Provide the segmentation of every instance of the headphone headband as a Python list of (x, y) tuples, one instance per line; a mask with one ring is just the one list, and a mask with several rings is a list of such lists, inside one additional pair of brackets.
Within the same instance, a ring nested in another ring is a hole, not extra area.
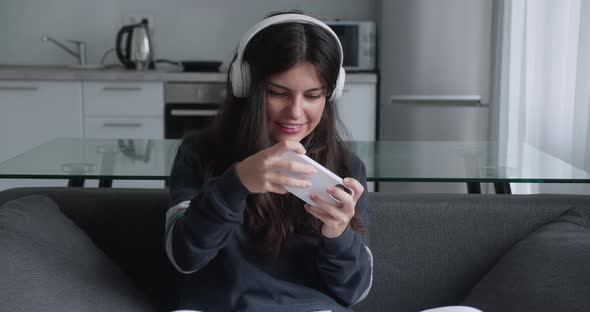
[(237, 97), (247, 97), (250, 78), (250, 72), (248, 64), (243, 62), (243, 54), (250, 40), (260, 31), (272, 25), (292, 22), (313, 24), (321, 27), (330, 33), (338, 44), (340, 55), (340, 64), (339, 73), (335, 87), (330, 100), (336, 100), (340, 95), (344, 86), (345, 74), (343, 67), (343, 49), (338, 36), (327, 24), (315, 18), (301, 14), (280, 14), (264, 19), (257, 23), (248, 30), (242, 38), (239, 44), (236, 58), (231, 67), (231, 75), (233, 94)]
[(337, 41), (340, 53), (340, 62), (341, 68), (343, 61), (343, 50), (339, 38), (333, 30), (325, 23), (319, 20), (309, 16), (301, 14), (280, 14), (265, 19), (259, 22), (250, 28), (242, 38), (238, 47), (236, 62), (238, 63), (242, 63), (243, 54), (246, 47), (250, 40), (260, 31), (272, 25), (291, 22), (306, 23), (317, 25), (328, 31)]

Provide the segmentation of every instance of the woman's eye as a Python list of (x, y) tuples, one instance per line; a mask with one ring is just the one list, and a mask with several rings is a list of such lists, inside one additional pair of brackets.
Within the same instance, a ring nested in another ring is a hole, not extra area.
[(321, 94), (309, 94), (305, 96), (308, 98), (313, 99), (319, 99), (321, 96)]
[(279, 92), (274, 91), (272, 90), (268, 90), (267, 93), (273, 96), (283, 96), (281, 97), (287, 96), (287, 94)]

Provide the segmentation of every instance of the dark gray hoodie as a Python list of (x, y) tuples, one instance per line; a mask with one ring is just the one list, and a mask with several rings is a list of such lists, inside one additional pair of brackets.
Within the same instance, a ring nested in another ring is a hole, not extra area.
[[(276, 257), (265, 259), (255, 256), (251, 248), (252, 243), (242, 222), (247, 198), (250, 194), (236, 175), (235, 166), (228, 168), (223, 175), (204, 180), (200, 171), (198, 155), (205, 147), (185, 141), (180, 146), (173, 165), (169, 184), (171, 207), (166, 214), (166, 248), (170, 261), (181, 273), (186, 273), (185, 284), (179, 298), (178, 309), (191, 309), (203, 311), (298, 311), (350, 311), (349, 307), (361, 300), (368, 294), (372, 280), (372, 255), (368, 247), (368, 237), (357, 233), (349, 227), (338, 238), (325, 238), (320, 234), (312, 235), (295, 232)], [(352, 155), (350, 165), (352, 176), (366, 186), (365, 167), (358, 157)], [(369, 227), (369, 213), (366, 192), (356, 203), (356, 213), (362, 218), (364, 226)]]

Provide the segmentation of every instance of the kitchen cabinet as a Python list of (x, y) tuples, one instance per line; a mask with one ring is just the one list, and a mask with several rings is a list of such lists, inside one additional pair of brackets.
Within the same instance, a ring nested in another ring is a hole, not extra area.
[(163, 116), (163, 82), (99, 82), (83, 81), (83, 88), (85, 112), (85, 116)]
[[(4, 146), (0, 151), (0, 161), (57, 137), (77, 137), (123, 139), (129, 138), (140, 139), (164, 139), (164, 81), (131, 81), (125, 80), (99, 81), (82, 79), (69, 81), (34, 81), (28, 80), (16, 81), (0, 80), (0, 143)], [(360, 74), (350, 73), (342, 96), (337, 103), (339, 114), (350, 135), (349, 140), (375, 140), (376, 96), (377, 79), (374, 74)], [(121, 181), (115, 180), (112, 187), (164, 187), (163, 181)], [(37, 180), (28, 180), (20, 186), (36, 185), (53, 185)], [(138, 159), (130, 159), (126, 166), (141, 168)], [(156, 151), (162, 155), (163, 162), (171, 158), (170, 151)], [(99, 182), (92, 180), (87, 180), (85, 186), (95, 186)], [(58, 185), (65, 185), (66, 181), (60, 179)], [(113, 155), (118, 158), (125, 155)]]
[[(340, 119), (348, 131), (349, 139), (357, 141), (372, 141), (376, 140), (376, 112), (377, 102), (376, 81), (371, 82), (347, 82), (343, 90), (342, 96), (338, 101), (338, 111)], [(373, 151), (361, 151), (359, 150), (355, 153), (362, 153), (361, 157), (365, 159), (371, 159), (370, 155)], [(375, 186), (373, 182), (369, 182), (367, 191), (371, 192), (375, 190)], [(375, 165), (371, 162), (365, 164), (366, 168), (371, 168)]]
[[(48, 81), (0, 81), (0, 161), (3, 161), (31, 148), (58, 137), (82, 137), (82, 104), (81, 83), (73, 81), (52, 82)], [(44, 185), (65, 185), (65, 181), (15, 180), (0, 180), (0, 189), (17, 186)]]
[[(5, 80), (0, 82), (0, 145), (0, 162), (54, 138), (78, 137), (99, 138), (131, 138), (160, 139), (164, 137), (163, 120), (163, 82), (123, 82), (119, 81), (105, 82), (83, 81), (33, 81), (29, 80), (15, 81)], [(0, 180), (0, 189), (19, 186), (43, 186), (66, 185), (66, 180)], [(163, 187), (163, 181), (114, 181), (113, 187)], [(98, 181), (88, 180), (86, 185), (93, 186)]]
[(164, 127), (163, 82), (88, 82), (83, 83), (85, 137), (94, 138), (125, 138), (158, 139), (164, 138)]
[(338, 108), (340, 119), (348, 130), (352, 140), (360, 140), (371, 141), (376, 139), (376, 83), (372, 82), (356, 82), (352, 83), (347, 83), (343, 90), (342, 96), (338, 101)]
[(163, 128), (162, 117), (86, 117), (84, 124), (86, 136), (84, 137), (93, 138), (132, 138), (151, 139), (162, 138)]
[[(103, 138), (124, 139), (128, 138), (141, 139), (164, 139), (164, 109), (163, 82), (99, 82), (83, 81), (84, 105), (84, 130), (86, 138)], [(164, 188), (164, 181), (115, 180), (111, 186), (116, 187), (153, 188)], [(117, 153), (112, 157), (121, 157), (127, 169), (132, 171), (134, 167), (141, 168), (141, 160), (129, 159), (121, 153)], [(157, 158), (163, 160), (161, 165), (165, 166), (165, 154)], [(98, 182), (94, 181), (86, 184), (92, 185)], [(167, 151), (155, 151), (159, 153), (164, 153)]]

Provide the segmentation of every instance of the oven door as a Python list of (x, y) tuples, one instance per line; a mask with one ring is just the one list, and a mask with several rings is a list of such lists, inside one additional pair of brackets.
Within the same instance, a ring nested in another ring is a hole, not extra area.
[(178, 139), (183, 137), (188, 132), (204, 129), (209, 126), (216, 115), (220, 105), (218, 104), (194, 104), (180, 103), (182, 104), (167, 103), (165, 106), (165, 139)]
[(221, 82), (167, 82), (164, 87), (164, 97), (165, 105), (164, 118), (164, 134), (166, 139), (178, 139), (183, 138), (189, 132), (201, 130), (207, 128), (215, 117), (225, 97), (225, 84)]

